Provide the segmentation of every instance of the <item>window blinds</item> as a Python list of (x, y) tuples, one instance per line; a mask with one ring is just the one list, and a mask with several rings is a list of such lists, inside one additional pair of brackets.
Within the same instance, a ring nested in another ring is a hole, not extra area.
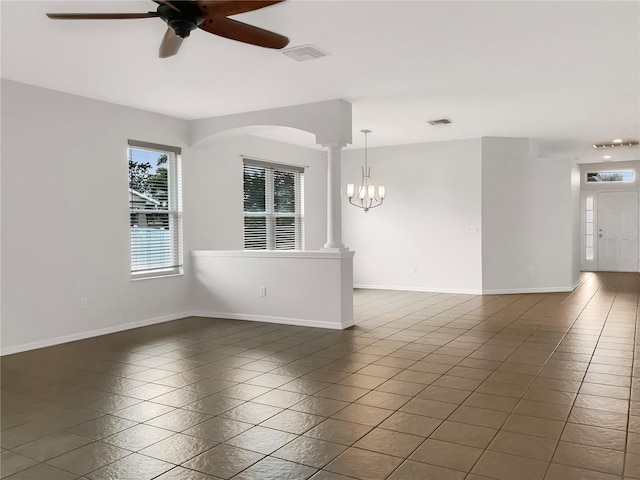
[(303, 167), (283, 165), (244, 157), (244, 248), (251, 250), (302, 250), (303, 240)]

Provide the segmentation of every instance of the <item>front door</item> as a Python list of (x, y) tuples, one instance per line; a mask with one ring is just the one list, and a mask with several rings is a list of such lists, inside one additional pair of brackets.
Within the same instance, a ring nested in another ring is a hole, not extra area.
[(638, 272), (639, 238), (638, 192), (602, 192), (598, 194), (597, 206), (598, 271), (613, 271)]

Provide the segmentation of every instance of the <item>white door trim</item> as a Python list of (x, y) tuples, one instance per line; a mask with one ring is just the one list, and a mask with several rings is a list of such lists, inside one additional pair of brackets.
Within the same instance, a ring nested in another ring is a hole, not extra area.
[[(640, 224), (640, 192), (638, 189), (631, 188), (627, 189), (615, 189), (581, 190), (580, 200), (580, 271), (598, 271), (598, 245), (597, 238), (598, 220), (597, 216), (598, 206), (598, 195), (601, 193), (616, 193), (633, 192), (638, 194), (638, 208), (639, 226)], [(594, 204), (593, 208), (594, 212), (594, 243), (593, 247), (594, 251), (594, 255), (592, 260), (586, 260), (586, 201), (587, 197), (593, 197)], [(636, 271), (640, 272), (640, 241), (639, 243), (638, 253), (639, 259)], [(639, 236), (640, 234), (640, 226), (639, 228)]]

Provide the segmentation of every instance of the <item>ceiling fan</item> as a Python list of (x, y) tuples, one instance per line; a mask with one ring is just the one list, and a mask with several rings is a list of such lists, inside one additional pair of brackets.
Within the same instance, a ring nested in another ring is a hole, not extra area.
[(169, 26), (160, 45), (159, 54), (161, 58), (171, 57), (177, 53), (184, 39), (190, 35), (191, 31), (199, 28), (209, 33), (238, 41), (263, 47), (277, 49), (285, 47), (289, 42), (288, 38), (273, 32), (226, 17), (247, 12), (279, 3), (285, 0), (151, 0), (158, 4), (157, 11), (144, 13), (47, 13), (48, 18), (61, 20), (118, 19), (160, 18)]

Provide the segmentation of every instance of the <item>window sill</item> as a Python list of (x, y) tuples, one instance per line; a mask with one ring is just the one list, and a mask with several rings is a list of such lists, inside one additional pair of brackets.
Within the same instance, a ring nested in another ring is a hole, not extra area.
[(179, 271), (181, 272), (162, 274), (143, 274), (131, 276), (131, 281), (134, 282), (146, 280), (166, 278), (184, 276), (184, 271)]
[(288, 258), (309, 259), (307, 258), (320, 259), (345, 258), (354, 256), (355, 251), (342, 252), (338, 252), (318, 250), (235, 250), (231, 251), (213, 250), (195, 250), (190, 252), (193, 257), (233, 257), (256, 258)]

